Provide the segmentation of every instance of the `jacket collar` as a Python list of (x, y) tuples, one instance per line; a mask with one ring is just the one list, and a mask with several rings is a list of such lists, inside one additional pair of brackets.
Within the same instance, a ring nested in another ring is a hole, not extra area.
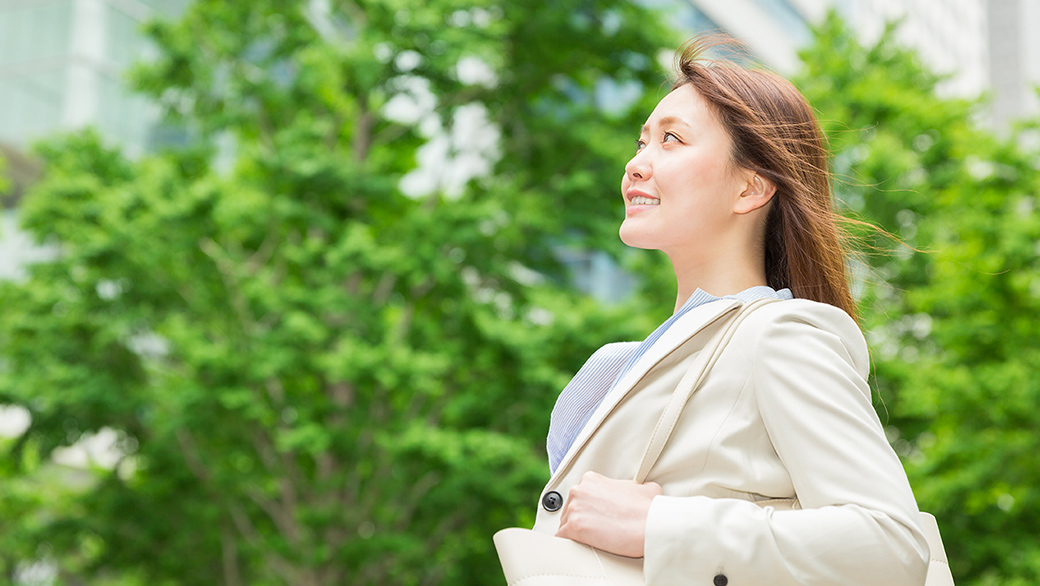
[[(733, 299), (720, 299), (700, 305), (691, 310), (674, 322), (610, 391), (593, 413), (550, 478), (549, 485), (553, 485), (564, 476), (577, 456), (585, 447), (589, 440), (618, 405), (650, 370), (681, 345), (723, 316), (741, 305), (740, 301)], [(647, 442), (649, 439), (651, 430), (647, 430)]]

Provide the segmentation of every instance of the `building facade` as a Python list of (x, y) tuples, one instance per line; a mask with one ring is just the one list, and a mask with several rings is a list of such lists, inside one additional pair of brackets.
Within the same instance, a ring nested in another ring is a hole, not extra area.
[(988, 96), (987, 121), (995, 131), (1004, 132), (1016, 121), (1040, 116), (1040, 101), (1035, 87), (1040, 83), (1040, 37), (1034, 33), (1040, 26), (1040, 3), (1033, 0), (887, 0), (837, 0), (849, 22), (854, 24), (866, 42), (875, 41), (887, 21), (899, 20), (897, 39), (906, 46), (916, 50), (924, 63), (937, 72), (951, 77), (938, 88), (945, 94), (969, 98)]
[(140, 29), (143, 22), (156, 15), (174, 14), (184, 9), (188, 0), (0, 0), (0, 141), (22, 151), (35, 140), (56, 132), (95, 126), (105, 138), (124, 147), (129, 155), (147, 151), (158, 113), (146, 100), (129, 92), (125, 79), (126, 70), (132, 63), (149, 55), (150, 48)]
[(741, 40), (762, 63), (782, 74), (791, 74), (797, 70), (799, 64), (797, 50), (810, 41), (810, 24), (825, 14), (826, 0), (729, 0), (725, 3), (714, 0), (687, 0), (701, 17), (691, 30), (696, 33), (711, 30), (719, 30)]
[(842, 4), (847, 20), (854, 24), (865, 42), (875, 42), (888, 22), (900, 22), (895, 36), (904, 46), (914, 49), (925, 64), (938, 73), (951, 76), (939, 88), (944, 94), (965, 97), (976, 97), (988, 87), (989, 53), (987, 27), (987, 0), (945, 0), (939, 3), (932, 0), (845, 0)]
[(1036, 90), (1040, 83), (1040, 36), (1036, 32), (1040, 27), (1040, 3), (1033, 0), (987, 0), (987, 30), (989, 41), (988, 66), (988, 82), (992, 97), (992, 122), (997, 129), (1003, 130), (1017, 120), (1037, 117), (1040, 112), (1040, 99)]
[(943, 95), (971, 98), (989, 96), (988, 120), (996, 131), (1004, 131), (1016, 120), (1036, 117), (1040, 112), (1040, 104), (1035, 87), (1040, 83), (1040, 36), (1033, 33), (1040, 28), (1040, 2), (1029, 0), (730, 0), (681, 0), (688, 3), (700, 17), (682, 21), (691, 23), (690, 31), (718, 29), (739, 38), (749, 46), (761, 62), (783, 74), (790, 74), (798, 68), (797, 49), (809, 41), (811, 25), (823, 17), (830, 8), (836, 9), (855, 30), (864, 44), (876, 42), (888, 23), (897, 22), (896, 38), (899, 43), (917, 52), (923, 64), (948, 78), (938, 88)]

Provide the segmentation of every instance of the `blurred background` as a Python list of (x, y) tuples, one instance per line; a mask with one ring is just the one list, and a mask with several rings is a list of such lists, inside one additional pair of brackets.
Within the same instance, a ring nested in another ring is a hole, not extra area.
[(897, 239), (852, 227), (858, 253), (850, 260), (862, 324), (872, 351), (875, 405), (922, 506), (937, 516), (958, 585), (1040, 584), (1040, 234), (1040, 99), (1040, 4), (1026, 0), (509, 0), (0, 0), (0, 583), (21, 585), (268, 584), (504, 584), (490, 538), (501, 527), (532, 524), (538, 493), (548, 475), (544, 439), (555, 397), (592, 351), (606, 342), (641, 339), (671, 312), (675, 292), (666, 258), (621, 246), (619, 180), (641, 125), (666, 88), (672, 53), (697, 32), (723, 31), (747, 43), (749, 60), (791, 78), (818, 111), (833, 150), (837, 204), (844, 214), (882, 226)]

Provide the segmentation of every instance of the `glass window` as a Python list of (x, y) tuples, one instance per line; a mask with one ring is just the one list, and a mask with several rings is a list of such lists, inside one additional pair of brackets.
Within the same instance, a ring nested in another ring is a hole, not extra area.
[(636, 0), (639, 4), (659, 11), (668, 15), (670, 21), (675, 23), (680, 28), (692, 34), (723, 29), (697, 8), (688, 0)]
[(152, 108), (147, 100), (130, 92), (121, 80), (101, 75), (98, 86), (99, 102), (96, 125), (102, 134), (122, 145), (131, 155), (143, 153), (149, 128), (154, 122)]
[(756, 0), (757, 4), (776, 21), (780, 28), (788, 32), (794, 39), (799, 46), (809, 41), (810, 33), (809, 28), (804, 18), (785, 0)]
[(141, 23), (125, 13), (109, 5), (105, 12), (106, 44), (104, 53), (105, 57), (123, 69), (131, 65), (141, 58), (144, 50), (145, 40), (140, 31)]
[(0, 7), (0, 66), (4, 66), (47, 57), (63, 56), (69, 48), (71, 17), (71, 0), (51, 0), (53, 1), (26, 5), (19, 4)]
[(0, 138), (15, 145), (24, 146), (31, 140), (53, 132), (59, 124), (61, 119), (63, 92), (66, 74), (66, 68), (58, 68), (53, 70), (0, 79)]

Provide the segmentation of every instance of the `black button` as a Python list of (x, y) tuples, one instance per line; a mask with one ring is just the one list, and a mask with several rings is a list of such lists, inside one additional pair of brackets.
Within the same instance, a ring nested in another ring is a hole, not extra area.
[(728, 579), (724, 574), (719, 574), (714, 577), (713, 582), (715, 586), (726, 586), (728, 583)]
[(563, 498), (558, 491), (549, 491), (543, 495), (541, 503), (544, 509), (549, 512), (556, 512), (563, 506)]

